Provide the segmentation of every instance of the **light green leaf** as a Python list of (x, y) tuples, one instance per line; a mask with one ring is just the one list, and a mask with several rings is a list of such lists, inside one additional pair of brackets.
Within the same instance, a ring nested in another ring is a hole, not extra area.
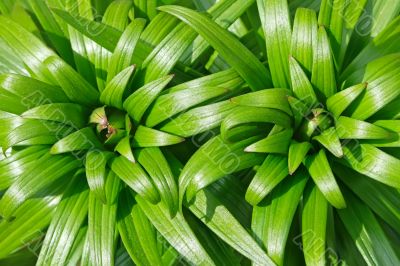
[[(312, 70), (314, 49), (316, 48), (317, 30), (317, 20), (315, 11), (309, 9), (301, 8), (297, 8), (295, 16), (293, 26), (293, 30), (291, 44), (291, 54), (296, 60), (300, 66), (304, 67), (305, 71), (307, 72), (307, 76), (310, 76)], [(289, 59), (289, 63), (294, 60)]]
[(257, 142), (250, 145), (243, 150), (246, 152), (272, 153), (287, 154), (288, 150), (293, 134), (293, 130), (291, 129), (286, 129), (282, 131), (271, 135)]
[(98, 103), (98, 99), (99, 95), (97, 90), (93, 87), (70, 66), (63, 61), (57, 57), (53, 56), (45, 60), (43, 63), (47, 68), (47, 75), (59, 85), (64, 91), (68, 98), (75, 102), (88, 106), (94, 106)]
[(317, 41), (316, 50), (314, 54), (313, 62), (312, 75), (311, 81), (316, 89), (317, 95), (320, 100), (324, 100), (337, 92), (334, 68), (333, 59), (331, 55), (331, 51), (328, 37), (325, 28), (321, 25), (318, 30), (317, 37)]
[(303, 102), (307, 104), (308, 107), (312, 107), (319, 102), (318, 100), (311, 83), (299, 64), (293, 57), (289, 57), (289, 65), (291, 80), (291, 85), (294, 95)]
[(114, 150), (115, 151), (119, 152), (118, 153), (126, 158), (133, 163), (135, 163), (135, 158), (133, 154), (132, 149), (130, 142), (130, 136), (127, 136), (121, 140), (116, 146)]
[(136, 124), (139, 124), (143, 116), (147, 109), (156, 98), (167, 85), (173, 78), (173, 75), (169, 75), (156, 80), (146, 84), (138, 89), (125, 100), (123, 104), (124, 109), (126, 110)]
[(119, 73), (124, 69), (128, 67), (132, 64), (133, 60), (133, 56), (136, 46), (140, 39), (140, 37), (145, 26), (146, 22), (144, 19), (134, 19), (126, 28), (121, 36), (111, 57), (109, 63), (107, 79), (107, 84)]
[(185, 139), (181, 137), (169, 134), (162, 131), (157, 130), (150, 128), (142, 126), (139, 126), (136, 130), (135, 134), (133, 138), (133, 146), (136, 147), (155, 147), (166, 146), (175, 144), (183, 142)]
[(80, 166), (80, 162), (71, 156), (53, 156), (49, 154), (46, 154), (36, 161), (36, 163), (30, 167), (28, 171), (24, 173), (19, 177), (16, 180), (8, 189), (0, 201), (0, 210), (1, 214), (4, 218), (9, 219), (13, 216), (15, 212), (26, 200), (30, 198), (38, 192), (46, 188), (54, 182), (76, 170)]
[(153, 205), (149, 203), (144, 199), (139, 196), (136, 196), (136, 200), (143, 211), (154, 226), (173, 247), (188, 261), (196, 265), (215, 265), (204, 249), (201, 245), (185, 220), (182, 213), (178, 212), (176, 216), (172, 218), (170, 217), (168, 209), (162, 202), (156, 205)]
[(345, 163), (358, 172), (385, 184), (396, 188), (400, 188), (400, 181), (398, 177), (398, 173), (400, 173), (400, 160), (392, 156), (369, 144), (355, 144), (349, 143), (343, 147), (345, 158), (344, 156)]
[(275, 109), (264, 108), (258, 107), (246, 107), (242, 106), (244, 107), (239, 107), (225, 118), (221, 125), (221, 134), (225, 140), (229, 140), (229, 131), (235, 127), (245, 124), (258, 122), (259, 123), (270, 123), (275, 124), (281, 126), (285, 128), (290, 128), (291, 122), (290, 116), (283, 112)]
[(121, 156), (114, 159), (111, 164), (111, 168), (114, 173), (121, 179), (131, 188), (136, 192), (141, 195), (147, 200), (151, 202), (156, 203), (160, 201), (160, 196), (151, 179), (138, 163), (133, 163), (124, 157)]
[(157, 235), (153, 226), (130, 194), (129, 190), (124, 190), (119, 200), (118, 221), (118, 230), (124, 245), (133, 261), (138, 265), (162, 265), (161, 257), (157, 249)]
[(339, 117), (356, 98), (367, 88), (368, 84), (366, 83), (361, 83), (363, 84), (359, 84), (352, 86), (337, 93), (328, 98), (326, 103), (327, 107), (327, 108), (335, 117)]
[(72, 133), (56, 142), (51, 148), (50, 152), (53, 154), (59, 154), (63, 153), (79, 151), (84, 150), (88, 150), (94, 148), (101, 148), (102, 146), (96, 135), (91, 127), (87, 127), (82, 129), (81, 129)]
[(292, 141), (289, 147), (288, 158), (288, 166), (289, 174), (292, 175), (298, 168), (306, 156), (308, 152), (312, 147), (312, 145), (308, 142), (301, 142), (299, 143), (295, 141)]
[(100, 97), (100, 101), (106, 105), (111, 106), (122, 109), (123, 103), (123, 99), (124, 93), (135, 70), (135, 66), (129, 66), (120, 72), (108, 82), (105, 88), (101, 93)]
[(67, 262), (68, 256), (72, 248), (81, 226), (84, 222), (87, 216), (88, 208), (88, 201), (89, 191), (83, 177), (79, 175), (70, 184), (57, 207), (42, 245), (37, 263), (37, 265), (63, 265)]
[(370, 123), (343, 116), (340, 116), (336, 122), (336, 130), (338, 134), (340, 139), (388, 139), (397, 137), (395, 133), (386, 129)]
[(289, 73), (288, 60), (290, 51), (291, 33), (291, 29), (288, 5), (286, 0), (257, 0), (257, 5), (266, 42), (267, 53), (272, 80), (275, 87), (282, 88), (289, 88)]
[(87, 180), (90, 190), (103, 204), (110, 203), (106, 196), (105, 186), (107, 173), (106, 168), (107, 161), (111, 158), (112, 154), (108, 152), (104, 152), (99, 150), (94, 149), (87, 152), (85, 160), (85, 164), (86, 176)]
[(136, 154), (136, 157), (139, 163), (142, 165), (149, 175), (160, 193), (161, 199), (169, 209), (171, 217), (175, 215), (178, 210), (178, 188), (173, 175), (166, 159), (160, 149), (153, 147), (155, 148), (146, 148), (138, 150)]
[(186, 8), (178, 6), (163, 6), (158, 9), (160, 10), (169, 13), (177, 17), (186, 23), (199, 33), (206, 41), (210, 43), (231, 66), (246, 80), (250, 87), (254, 90), (264, 89), (270, 87), (271, 83), (270, 82), (269, 75), (265, 68), (257, 58), (243, 45), (228, 32), (207, 17)]
[(232, 98), (231, 101), (236, 104), (244, 106), (258, 107), (262, 107), (276, 109), (283, 111), (292, 116), (292, 112), (288, 103), (287, 98), (292, 93), (287, 89), (267, 89), (260, 91), (249, 93)]
[(343, 197), (343, 196), (333, 174), (324, 150), (322, 149), (315, 155), (310, 155), (306, 158), (304, 163), (308, 170), (310, 175), (319, 189), (330, 204), (339, 209), (347, 207)]
[(166, 120), (171, 117), (192, 107), (227, 93), (229, 91), (225, 88), (213, 87), (199, 87), (197, 88), (190, 88), (169, 93), (159, 96), (154, 103), (154, 105), (151, 109), (146, 121), (146, 125), (152, 127)]
[(246, 192), (245, 198), (249, 203), (253, 205), (257, 205), (267, 195), (288, 175), (288, 167), (287, 158), (283, 156), (279, 155), (269, 154), (266, 158), (262, 164), (258, 169), (256, 174), (252, 180)]
[(52, 121), (61, 123), (79, 129), (84, 127), (87, 123), (86, 118), (88, 115), (88, 110), (80, 105), (71, 103), (54, 103), (52, 104), (44, 104), (28, 110), (20, 115), (21, 117), (29, 119), (34, 119)]
[(302, 238), (302, 247), (305, 259), (307, 265), (315, 265), (324, 266), (326, 262), (325, 258), (326, 252), (326, 240), (328, 204), (323, 194), (319, 191), (318, 187), (310, 183), (309, 183), (304, 193), (302, 217), (302, 230), (301, 234)]
[[(303, 191), (308, 179), (308, 174), (304, 171), (300, 171), (292, 177), (287, 178), (279, 184), (267, 198), (267, 199), (258, 206), (254, 206), (252, 217), (252, 230), (255, 235), (266, 248), (268, 253), (277, 265), (283, 265), (285, 253), (285, 248), (289, 233), (290, 228)], [(291, 254), (286, 254), (286, 256), (291, 256)]]
[[(338, 211), (339, 216), (357, 247), (366, 262), (371, 265), (396, 265), (400, 263), (399, 259), (396, 255), (390, 243), (372, 212), (358, 199), (349, 192), (346, 192), (346, 200), (352, 204), (348, 204), (348, 208)], [(379, 242), (379, 245), (375, 244)]]
[(325, 130), (319, 135), (318, 135), (312, 138), (317, 141), (321, 144), (333, 154), (333, 155), (337, 157), (341, 157), (343, 156), (343, 152), (338, 134), (335, 128), (333, 127), (332, 127)]

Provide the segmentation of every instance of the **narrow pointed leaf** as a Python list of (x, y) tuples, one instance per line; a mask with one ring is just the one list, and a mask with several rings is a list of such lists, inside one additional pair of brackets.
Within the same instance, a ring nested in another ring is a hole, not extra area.
[(153, 147), (155, 148), (145, 148), (138, 151), (136, 157), (138, 161), (145, 169), (149, 175), (152, 179), (155, 185), (160, 193), (161, 198), (169, 209), (171, 216), (174, 216), (178, 210), (178, 188), (173, 175), (166, 159), (160, 149)]
[(326, 245), (326, 232), (328, 208), (328, 203), (323, 195), (315, 185), (309, 183), (304, 194), (302, 217), (302, 246), (306, 263), (308, 265), (316, 265), (323, 266), (325, 265)]
[(271, 85), (269, 78), (269, 75), (265, 68), (257, 58), (243, 45), (228, 32), (207, 17), (187, 8), (176, 6), (164, 6), (159, 8), (160, 10), (171, 14), (179, 18), (190, 26), (195, 30), (220, 53), (223, 58), (247, 81), (249, 85), (253, 90), (264, 89)]
[(105, 88), (101, 93), (100, 99), (105, 105), (112, 106), (117, 108), (122, 109), (123, 103), (123, 96), (127, 86), (135, 70), (135, 66), (129, 66), (120, 72), (111, 79), (108, 83)]
[(286, 157), (278, 155), (269, 154), (262, 164), (258, 169), (256, 174), (250, 184), (246, 192), (245, 198), (251, 205), (256, 205), (270, 193), (288, 174), (288, 166)]
[(130, 161), (133, 163), (135, 163), (135, 158), (133, 154), (130, 142), (130, 136), (127, 136), (121, 140), (116, 146), (114, 150), (118, 152), (121, 155), (125, 157)]
[(293, 114), (287, 101), (287, 97), (292, 94), (289, 90), (285, 89), (267, 89), (263, 90), (246, 94), (232, 98), (231, 100), (233, 103), (245, 106), (260, 107), (271, 108), (280, 110), (285, 112), (290, 115)]
[(86, 127), (75, 132), (61, 139), (52, 146), (50, 152), (53, 154), (58, 154), (77, 151), (84, 150), (88, 150), (94, 148), (101, 148), (102, 145), (95, 134), (93, 129), (90, 127)]
[(171, 76), (166, 76), (146, 84), (142, 87), (137, 90), (126, 99), (123, 104), (124, 109), (126, 110), (136, 124), (140, 122), (143, 116), (147, 109), (160, 93), (167, 85), (172, 79), (174, 75), (169, 75)]
[(48, 74), (63, 89), (68, 98), (75, 102), (88, 106), (93, 106), (97, 104), (99, 95), (96, 89), (93, 87), (84, 79), (71, 67), (65, 63), (62, 59), (52, 56), (45, 60), (44, 63), (48, 70)]
[(339, 138), (339, 137), (334, 127), (331, 127), (324, 131), (319, 135), (314, 137), (313, 139), (316, 140), (332, 153), (334, 155), (337, 157), (341, 157), (343, 156), (343, 152)]
[(150, 178), (138, 163), (133, 163), (124, 157), (118, 157), (113, 160), (111, 166), (112, 171), (121, 179), (131, 188), (136, 192), (141, 195), (147, 200), (151, 202), (156, 203), (160, 200), (160, 196), (157, 189), (154, 187), (153, 183)]
[(289, 147), (288, 158), (288, 166), (289, 174), (291, 175), (296, 171), (303, 161), (306, 156), (308, 152), (312, 147), (312, 145), (308, 142), (301, 142), (299, 143), (293, 140)]
[(289, 57), (289, 65), (291, 80), (291, 85), (294, 95), (303, 102), (306, 103), (309, 107), (313, 107), (318, 101), (318, 100), (311, 83), (299, 64), (293, 57)]
[(332, 205), (336, 208), (345, 208), (346, 204), (340, 189), (336, 181), (329, 164), (324, 150), (320, 150), (316, 155), (312, 155), (308, 156), (305, 160), (305, 165), (309, 171), (310, 175), (321, 192), (328, 201)]
[(331, 51), (328, 37), (325, 28), (321, 25), (318, 30), (317, 37), (317, 43), (313, 61), (312, 75), (311, 82), (315, 87), (317, 91), (317, 95), (322, 101), (329, 97), (336, 93), (336, 81), (334, 69), (333, 59), (331, 55)]
[(133, 138), (133, 146), (136, 147), (153, 147), (166, 146), (175, 144), (183, 142), (184, 140), (186, 140), (181, 137), (169, 134), (162, 131), (157, 130), (150, 128), (142, 126), (139, 126), (137, 129)]
[[(289, 231), (298, 205), (303, 191), (308, 179), (306, 171), (302, 171), (297, 173), (292, 177), (286, 179), (279, 184), (267, 198), (267, 200), (254, 207), (252, 217), (252, 230), (253, 232), (263, 244), (266, 248), (268, 253), (277, 265), (282, 265), (285, 257), (285, 247), (288, 240)], [(286, 254), (286, 256), (291, 256), (291, 254)]]
[(366, 83), (361, 83), (363, 84), (358, 84), (350, 87), (337, 93), (333, 95), (327, 99), (327, 109), (331, 112), (332, 112), (335, 117), (339, 117), (354, 100), (366, 89), (367, 85)]
[(244, 151), (249, 152), (272, 153), (286, 154), (288, 153), (288, 149), (293, 135), (293, 130), (291, 129), (286, 129), (282, 131), (269, 136), (257, 142), (250, 145), (244, 149)]
[(343, 139), (388, 139), (396, 137), (395, 133), (386, 129), (370, 123), (343, 116), (340, 116), (336, 122), (336, 129), (340, 138)]

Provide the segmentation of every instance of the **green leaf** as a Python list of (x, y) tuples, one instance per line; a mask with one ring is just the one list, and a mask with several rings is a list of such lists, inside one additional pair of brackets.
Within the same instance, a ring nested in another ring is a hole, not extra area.
[[(205, 225), (223, 240), (237, 251), (245, 256), (255, 263), (259, 263), (265, 265), (275, 265), (266, 254), (258, 245), (257, 243), (240, 223), (236, 219), (224, 204), (222, 204), (221, 199), (210, 189), (207, 188), (198, 192), (192, 203), (188, 203), (186, 204), (192, 213), (194, 213)], [(211, 214), (209, 210), (214, 210)]]
[(146, 23), (145, 19), (135, 19), (127, 26), (120, 38), (110, 59), (109, 63), (107, 79), (107, 84), (119, 73), (124, 69), (128, 67), (132, 64), (133, 60), (133, 56), (134, 52)]
[[(316, 14), (313, 10), (302, 8), (297, 8), (295, 16), (293, 26), (293, 30), (291, 44), (291, 54), (296, 60), (305, 70), (308, 76), (311, 74), (313, 63), (313, 57), (314, 49), (316, 48), (317, 30), (318, 25), (317, 24)], [(293, 63), (295, 61), (289, 58), (289, 64)]]
[(268, 73), (265, 68), (257, 58), (242, 44), (229, 33), (207, 17), (196, 12), (180, 6), (163, 6), (158, 9), (173, 15), (174, 15), (190, 26), (195, 30), (208, 42), (214, 47), (218, 52), (246, 81), (253, 90), (265, 89), (271, 85)]
[(52, 183), (69, 174), (80, 166), (80, 162), (71, 156), (53, 156), (49, 154), (46, 154), (36, 161), (36, 163), (30, 167), (28, 171), (19, 176), (6, 192), (0, 201), (0, 211), (2, 216), (7, 219), (10, 219), (15, 212), (26, 200), (30, 198), (38, 192), (46, 188)]
[(75, 71), (75, 70), (57, 57), (53, 56), (45, 60), (43, 63), (47, 68), (47, 73), (52, 79), (58, 83), (68, 97), (68, 98), (77, 103), (88, 106), (94, 106), (98, 103), (98, 99), (99, 95), (97, 90), (93, 87)]
[(58, 139), (63, 137), (67, 133), (71, 131), (71, 127), (53, 122), (49, 121), (36, 120), (32, 119), (22, 119), (23, 123), (10, 131), (5, 137), (3, 141), (3, 149), (5, 150), (10, 147), (14, 146), (27, 145), (50, 144), (55, 143)]
[(288, 99), (289, 104), (292, 110), (293, 116), (294, 116), (295, 128), (298, 128), (300, 125), (303, 119), (307, 117), (310, 113), (311, 112), (311, 108), (301, 101), (291, 96), (289, 96)]
[(71, 103), (54, 103), (52, 104), (44, 104), (28, 110), (20, 115), (21, 117), (29, 119), (34, 119), (52, 121), (61, 123), (79, 129), (84, 127), (87, 123), (86, 118), (88, 114), (88, 110), (80, 105)]
[(168, 209), (162, 202), (156, 205), (151, 204), (139, 196), (136, 196), (136, 200), (143, 211), (154, 226), (173, 247), (188, 261), (196, 265), (215, 265), (204, 249), (201, 245), (185, 220), (182, 213), (178, 212), (176, 216), (172, 218), (170, 217)]
[(175, 144), (183, 142), (184, 140), (186, 140), (181, 137), (169, 134), (162, 131), (157, 130), (150, 128), (142, 126), (139, 126), (136, 130), (135, 134), (133, 138), (133, 146), (136, 147), (155, 147), (166, 146)]
[[(252, 217), (252, 230), (255, 235), (263, 244), (265, 246), (268, 253), (277, 265), (282, 265), (284, 260), (286, 243), (288, 239), (289, 231), (298, 205), (308, 178), (306, 171), (300, 171), (292, 177), (286, 179), (280, 183), (260, 206), (254, 206)], [(291, 256), (291, 254), (287, 254), (287, 256)]]
[(27, 201), (19, 208), (15, 214), (16, 218), (11, 223), (3, 219), (0, 223), (0, 235), (2, 240), (0, 243), (0, 258), (8, 257), (10, 253), (14, 252), (16, 249), (25, 245), (35, 238), (43, 236), (43, 231), (49, 224), (51, 222), (54, 211), (54, 206), (58, 204), (60, 198), (57, 194), (52, 196), (31, 199)]
[(184, 53), (190, 46), (195, 38), (197, 34), (194, 30), (183, 23), (180, 23), (155, 47), (145, 60), (142, 67), (145, 69), (144, 78), (144, 83), (150, 82), (169, 74), (172, 69)]
[(385, 129), (392, 131), (394, 134), (392, 139), (382, 140), (371, 140), (366, 143), (372, 144), (376, 147), (400, 147), (400, 121), (398, 120), (379, 120), (373, 123), (375, 125)]
[(200, 87), (196, 88), (190, 88), (169, 93), (159, 96), (154, 103), (154, 105), (151, 109), (146, 121), (146, 125), (152, 127), (156, 125), (181, 112), (183, 112), (191, 107), (198, 105), (208, 100), (215, 98), (224, 94), (228, 92), (228, 90), (224, 88), (214, 87)]
[[(348, 208), (338, 211), (339, 216), (364, 259), (368, 264), (375, 265), (395, 265), (400, 263), (400, 261), (396, 255), (390, 243), (374, 215), (362, 202), (350, 193), (346, 193), (346, 200), (352, 204), (348, 204)], [(375, 244), (379, 242), (379, 246)]]
[(58, 154), (70, 152), (75, 152), (83, 150), (87, 150), (95, 148), (101, 148), (102, 146), (96, 135), (91, 127), (87, 127), (76, 131), (65, 137), (56, 142), (51, 148), (50, 152), (53, 154)]
[(37, 263), (37, 265), (64, 265), (67, 263), (68, 255), (72, 248), (81, 226), (84, 222), (87, 216), (88, 208), (88, 201), (89, 191), (85, 182), (83, 176), (76, 176), (64, 193), (63, 197), (57, 207), (42, 245)]
[(262, 107), (276, 109), (283, 111), (292, 116), (292, 112), (288, 103), (287, 98), (292, 93), (286, 89), (267, 89), (260, 91), (249, 93), (232, 98), (231, 101), (236, 104), (244, 106), (258, 107)]
[(347, 186), (351, 190), (378, 215), (395, 230), (399, 233), (400, 229), (397, 225), (400, 223), (400, 211), (398, 207), (398, 201), (400, 194), (398, 190), (371, 179), (339, 164), (334, 164), (333, 170), (335, 173)]
[(289, 65), (291, 80), (291, 85), (294, 95), (303, 102), (307, 104), (308, 107), (313, 107), (318, 101), (317, 97), (311, 84), (308, 78), (297, 61), (293, 57), (289, 57)]
[(386, 129), (367, 122), (362, 121), (347, 117), (341, 115), (336, 122), (336, 129), (340, 139), (388, 139), (396, 137), (395, 133)]
[(39, 21), (45, 32), (45, 34), (61, 57), (67, 60), (70, 65), (73, 65), (74, 63), (72, 59), (73, 57), (71, 46), (69, 42), (61, 28), (55, 19), (47, 3), (42, 1), (29, 0), (28, 2), (36, 17)]
[(257, 0), (257, 4), (259, 12), (262, 28), (263, 29), (266, 42), (267, 54), (268, 57), (272, 80), (275, 87), (282, 88), (289, 88), (289, 74), (288, 59), (290, 51), (291, 29), (289, 13), (287, 1), (283, 0)]
[(173, 78), (173, 75), (169, 75), (156, 80), (146, 84), (138, 89), (125, 100), (123, 104), (124, 109), (126, 110), (136, 124), (139, 124), (144, 114), (150, 105)]
[(31, 146), (20, 151), (16, 152), (8, 157), (4, 158), (0, 161), (0, 191), (1, 191), (9, 187), (19, 176), (27, 171), (36, 161), (39, 158), (48, 151), (46, 146)]
[(258, 154), (254, 153), (247, 153), (243, 152), (244, 147), (258, 139), (254, 137), (230, 144), (224, 142), (221, 136), (218, 136), (211, 139), (197, 150), (188, 161), (183, 169), (179, 178), (179, 195), (180, 203), (182, 203), (187, 189), (187, 198), (189, 202), (192, 199), (198, 191), (210, 184), (227, 175), (260, 164), (264, 158)]
[(269, 154), (266, 158), (262, 164), (258, 169), (256, 174), (252, 180), (247, 190), (245, 195), (246, 201), (255, 206), (271, 192), (288, 174), (288, 167), (287, 158), (283, 156), (279, 155)]
[(43, 75), (43, 62), (48, 58), (56, 55), (53, 51), (45, 46), (38, 38), (21, 26), (9, 18), (5, 16), (0, 16), (0, 23), (2, 26), (0, 29), (0, 35), (8, 44), (12, 48), (15, 53), (24, 63), (30, 71), (35, 74), (38, 78), (47, 82), (47, 78)]
[(97, 43), (101, 46), (104, 47), (110, 51), (114, 51), (122, 33), (118, 30), (113, 27), (107, 25), (103, 23), (92, 21), (86, 18), (79, 16), (72, 15), (68, 12), (61, 10), (57, 9), (53, 9), (53, 12), (61, 18), (72, 27), (80, 32)]
[(87, 180), (90, 190), (103, 204), (110, 203), (106, 196), (105, 186), (107, 173), (106, 168), (107, 161), (112, 157), (112, 154), (108, 152), (104, 152), (99, 150), (93, 149), (95, 150), (89, 150), (86, 155), (85, 165), (86, 175)]
[(307, 265), (318, 265), (323, 266), (325, 265), (326, 245), (327, 218), (328, 210), (328, 203), (323, 194), (319, 191), (318, 187), (310, 183), (309, 183), (304, 193), (302, 217), (302, 247), (305, 259)]
[(354, 82), (359, 82), (361, 77), (363, 82), (367, 82), (368, 84), (365, 93), (361, 95), (359, 100), (354, 103), (351, 107), (351, 117), (356, 119), (363, 120), (367, 119), (381, 109), (386, 105), (397, 98), (400, 94), (398, 88), (400, 84), (400, 78), (397, 74), (400, 69), (400, 53), (385, 56), (368, 64), (365, 70), (361, 69), (364, 73)]
[[(29, 108), (35, 107), (43, 104), (56, 103), (64, 103), (69, 102), (68, 98), (60, 88), (40, 81), (32, 78), (20, 75), (14, 74), (4, 74), (0, 76), (0, 86), (2, 90), (5, 90), (21, 99), (21, 103), (25, 106)], [(33, 87), (36, 90), (32, 90)]]
[(306, 156), (308, 152), (312, 147), (312, 145), (308, 142), (301, 142), (299, 143), (293, 140), (289, 147), (288, 158), (288, 166), (289, 174), (292, 175), (298, 168), (299, 167)]
[(243, 150), (246, 152), (253, 152), (268, 153), (272, 153), (287, 154), (288, 150), (293, 134), (293, 130), (291, 129), (286, 129), (282, 131), (271, 135), (257, 142), (250, 145)]
[(321, 144), (333, 154), (333, 155), (337, 157), (341, 157), (343, 156), (343, 152), (338, 134), (335, 128), (331, 127), (322, 132), (321, 134), (314, 137), (312, 138), (317, 141)]
[(100, 101), (106, 105), (111, 106), (122, 109), (123, 103), (123, 97), (124, 93), (135, 70), (135, 66), (129, 66), (120, 72), (108, 82), (104, 90), (101, 92)]
[(331, 55), (331, 51), (327, 34), (324, 27), (320, 26), (318, 30), (317, 36), (317, 40), (316, 49), (313, 60), (312, 76), (311, 81), (316, 89), (317, 95), (320, 100), (324, 100), (335, 94), (337, 90), (336, 85), (334, 68), (333, 59)]
[(108, 205), (102, 204), (100, 200), (95, 196), (93, 192), (89, 192), (88, 217), (88, 228), (86, 241), (85, 245), (90, 247), (88, 256), (90, 264), (95, 265), (113, 265), (115, 250), (115, 240), (117, 236), (115, 228), (116, 227), (117, 203), (115, 200), (118, 196), (120, 188), (120, 183), (118, 178), (114, 175), (112, 177), (107, 179), (106, 188), (106, 193), (110, 195), (112, 204)]
[(400, 173), (400, 160), (392, 156), (369, 144), (355, 144), (349, 143), (343, 147), (344, 153), (344, 162), (356, 171), (369, 177), (385, 184), (396, 188), (400, 188), (400, 181), (398, 177), (398, 173)]
[(343, 197), (343, 196), (333, 174), (324, 150), (320, 150), (316, 155), (310, 155), (306, 158), (304, 163), (308, 170), (310, 175), (319, 189), (330, 204), (339, 209), (347, 207)]
[(235, 109), (237, 109), (236, 105), (229, 101), (222, 101), (222, 102), (211, 104), (204, 106), (194, 108), (176, 117), (172, 120), (161, 126), (161, 130), (184, 137), (188, 137), (202, 133), (215, 128), (220, 125), (224, 118), (229, 114)]
[(119, 203), (118, 218), (118, 230), (124, 245), (133, 261), (138, 265), (163, 265), (161, 261), (161, 257), (157, 249), (157, 235), (153, 226), (127, 190), (124, 190), (120, 196)]
[(226, 140), (229, 139), (228, 134), (231, 129), (240, 125), (250, 123), (256, 123), (254, 122), (263, 123), (270, 123), (275, 124), (281, 126), (285, 128), (290, 128), (291, 124), (291, 120), (290, 116), (283, 112), (275, 109), (264, 108), (258, 107), (239, 107), (224, 119), (221, 125), (221, 134)]
[(368, 85), (367, 83), (361, 83), (363, 84), (359, 84), (352, 86), (337, 93), (328, 98), (326, 103), (327, 107), (327, 108), (335, 117), (339, 117), (356, 98), (363, 92), (364, 92)]
[(147, 200), (151, 202), (156, 203), (160, 201), (160, 196), (151, 179), (138, 163), (133, 163), (124, 157), (121, 156), (114, 159), (111, 164), (111, 168), (114, 173), (121, 179), (131, 188), (136, 192), (141, 195)]
[(130, 142), (130, 136), (127, 136), (121, 140), (116, 146), (114, 150), (115, 151), (119, 152), (118, 153), (126, 158), (133, 163), (135, 163), (135, 158), (132, 152), (132, 150)]
[(136, 157), (138, 161), (145, 169), (149, 175), (152, 179), (155, 185), (160, 193), (161, 199), (169, 209), (171, 217), (175, 215), (179, 208), (178, 204), (178, 188), (168, 163), (166, 159), (160, 149), (153, 147), (155, 148), (146, 148), (138, 150)]

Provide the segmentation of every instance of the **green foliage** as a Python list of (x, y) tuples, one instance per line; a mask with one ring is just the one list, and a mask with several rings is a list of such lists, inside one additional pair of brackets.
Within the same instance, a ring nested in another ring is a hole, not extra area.
[(0, 265), (359, 265), (400, 265), (400, 216), (400, 45), (400, 1), (290, 0), (66, 0), (60, 1), (0, 0), (0, 229)]

